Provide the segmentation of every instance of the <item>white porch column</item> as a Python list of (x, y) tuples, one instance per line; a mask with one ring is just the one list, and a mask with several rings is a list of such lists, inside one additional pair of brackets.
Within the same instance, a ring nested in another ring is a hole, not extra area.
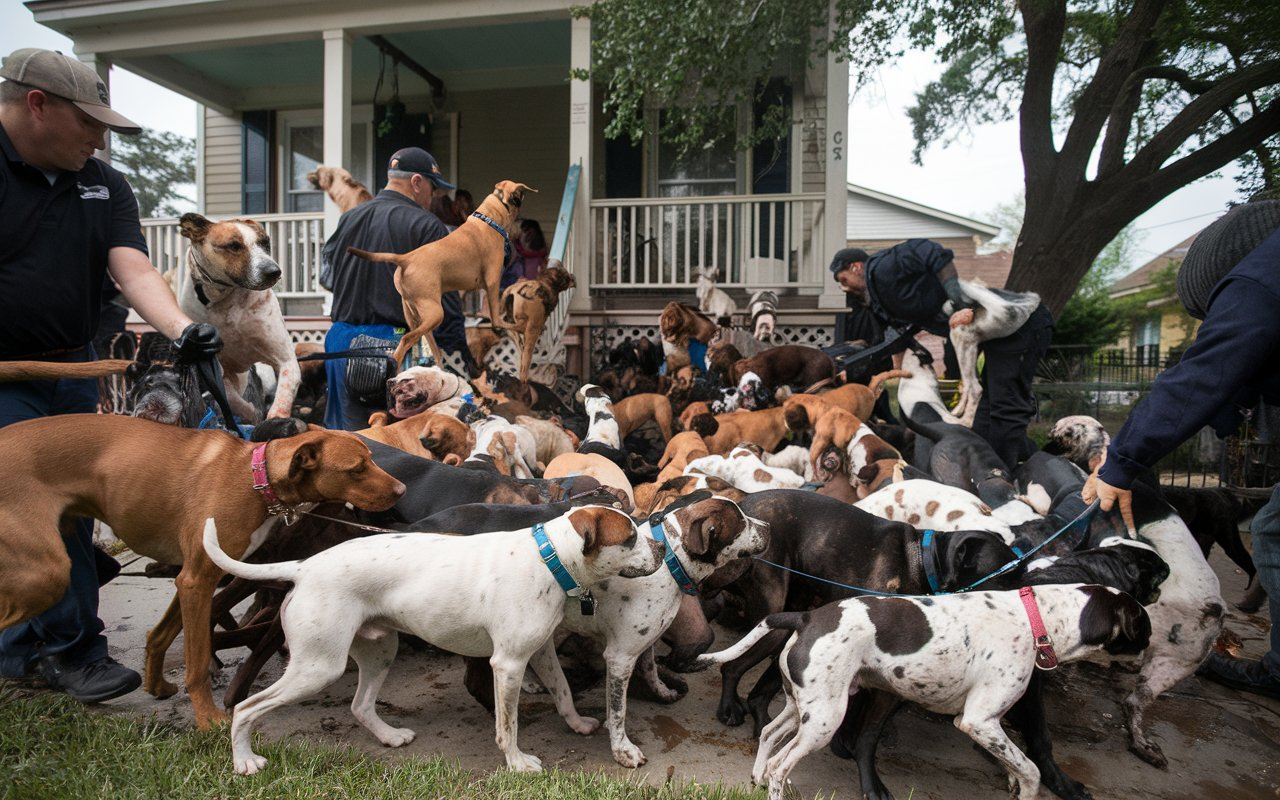
[[(324, 50), (323, 81), (323, 156), (325, 164), (347, 167), (350, 161), (351, 53), (351, 37), (343, 28), (323, 31)], [(332, 233), (340, 216), (340, 211), (331, 200), (325, 199), (325, 234), (326, 238)]]
[[(569, 246), (572, 253), (572, 268), (577, 284), (570, 305), (570, 311), (585, 311), (590, 309), (590, 277), (592, 270), (591, 224), (589, 203), (592, 197), (593, 177), (591, 153), (592, 129), (592, 82), (573, 79), (570, 84), (569, 162), (582, 164)], [(584, 17), (571, 20), (571, 69), (589, 69), (591, 65), (591, 34), (590, 21)]]
[[(106, 86), (110, 95), (110, 76), (111, 62), (106, 58), (96, 53), (85, 53), (83, 54), (76, 54), (78, 59), (94, 70), (102, 81)], [(106, 146), (102, 149), (95, 152), (95, 156), (101, 160), (110, 163), (112, 140), (114, 136), (121, 135), (110, 131), (106, 139)]]
[[(847, 134), (848, 116), (849, 68), (842, 50), (835, 53), (828, 53), (826, 61), (825, 148), (825, 199), (823, 243), (825, 250), (820, 261), (825, 265), (838, 250), (846, 246), (848, 159)], [(823, 291), (818, 300), (819, 308), (842, 308), (846, 306), (845, 294), (824, 269)], [(830, 17), (834, 20), (834, 3)], [(835, 31), (834, 24), (828, 30)]]

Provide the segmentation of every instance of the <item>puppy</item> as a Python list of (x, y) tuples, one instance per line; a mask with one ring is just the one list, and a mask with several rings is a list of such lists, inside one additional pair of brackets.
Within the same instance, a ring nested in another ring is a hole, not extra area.
[(695, 431), (683, 431), (670, 439), (659, 462), (660, 471), (654, 482), (659, 485), (684, 473), (685, 467), (694, 460), (710, 454), (701, 435)]
[[(737, 659), (772, 631), (792, 631), (780, 660), (786, 699), (785, 709), (763, 730), (752, 777), (757, 784), (768, 782), (770, 800), (782, 800), (787, 776), (802, 758), (829, 742), (845, 716), (845, 698), (862, 688), (882, 689), (919, 704), (933, 712), (957, 716), (954, 724), (1005, 766), (1015, 797), (1038, 797), (1041, 773), (1004, 732), (1000, 717), (1025, 693), (1037, 665), (1086, 659), (1109, 660), (1110, 655), (1136, 655), (1148, 646), (1152, 624), (1142, 606), (1129, 595), (1097, 585), (1065, 584), (1013, 591), (983, 592), (936, 597), (859, 597), (832, 603), (810, 612), (785, 612), (770, 615), (737, 644), (724, 651), (699, 657), (695, 663), (699, 669)], [(1050, 640), (1048, 657), (1028, 618), (1034, 605)]]
[[(518, 694), (526, 665), (531, 666), (556, 699), (557, 708), (573, 730), (584, 735), (595, 731), (599, 721), (578, 716), (550, 637), (564, 615), (566, 592), (582, 592), (611, 577), (639, 577), (651, 574), (661, 565), (664, 547), (650, 537), (641, 537), (629, 517), (614, 509), (598, 506), (575, 509), (536, 528), (463, 536), (431, 534), (383, 534), (347, 541), (301, 562), (246, 564), (223, 553), (212, 517), (205, 524), (204, 547), (215, 564), (237, 576), (255, 580), (282, 580), (294, 583), (282, 621), (291, 656), (281, 680), (235, 707), (231, 733), (235, 772), (248, 775), (262, 770), (267, 760), (252, 751), (250, 737), (259, 718), (276, 707), (308, 697), (342, 675), (349, 654), (359, 666), (359, 682), (352, 708), (356, 718), (387, 746), (400, 747), (415, 739), (413, 730), (391, 727), (379, 717), (374, 703), (396, 653), (399, 632), (411, 633), (438, 647), (461, 655), (489, 657), (494, 672), (497, 741), (512, 771), (541, 772), (541, 760), (517, 748)], [(572, 588), (562, 589), (543, 552), (557, 556)], [(541, 530), (548, 545), (534, 540)]]
[(952, 326), (950, 330), (950, 338), (957, 355), (961, 380), (961, 395), (953, 411), (967, 428), (972, 426), (982, 394), (982, 389), (977, 373), (977, 363), (980, 347), (983, 342), (1008, 336), (1023, 325), (1040, 304), (1040, 296), (1034, 293), (1016, 293), (1000, 289), (990, 289), (971, 281), (960, 281), (964, 292), (979, 304), (970, 323)]
[(557, 261), (551, 261), (536, 279), (523, 279), (507, 287), (501, 294), (504, 321), (508, 323), (517, 337), (520, 350), (519, 379), (527, 382), (532, 359), (538, 340), (548, 318), (557, 306), (562, 292), (573, 288), (577, 285), (574, 276)]
[(643, 393), (630, 395), (612, 404), (612, 411), (618, 426), (619, 437), (623, 440), (647, 421), (653, 421), (658, 427), (662, 434), (664, 444), (671, 439), (673, 413), (670, 401), (665, 395), (654, 393)]
[(285, 326), (280, 304), (271, 289), (281, 277), (281, 268), (270, 255), (270, 239), (261, 224), (249, 219), (234, 219), (215, 223), (196, 213), (185, 213), (179, 221), (180, 234), (191, 242), (184, 265), (167, 275), (182, 310), (195, 322), (211, 323), (220, 333), (225, 343), (217, 358), (223, 370), (232, 411), (248, 421), (257, 422), (262, 414), (245, 398), (250, 371), (258, 361), (270, 365), (276, 374), (275, 399), (265, 415), (270, 418), (290, 416), (300, 381), (300, 370), (293, 344)]
[(412, 367), (402, 371), (388, 380), (387, 389), (391, 404), (391, 412), (396, 418), (404, 419), (430, 409), (449, 414), (456, 414), (468, 395), (475, 397), (476, 391), (468, 381), (455, 373), (436, 366)]
[(476, 445), (476, 433), (471, 427), (454, 417), (429, 412), (384, 425), (376, 425), (357, 432), (362, 436), (397, 448), (411, 454), (453, 465), (459, 464), (470, 455)]
[(735, 487), (747, 493), (772, 489), (796, 489), (803, 485), (804, 479), (790, 470), (782, 467), (770, 467), (761, 460), (751, 447), (737, 446), (726, 456), (708, 455), (689, 462), (683, 471), (688, 475), (706, 475), (721, 478)]
[(833, 382), (835, 373), (834, 360), (817, 348), (799, 345), (782, 345), (762, 352), (751, 358), (746, 358), (735, 362), (730, 372), (730, 379), (736, 383), (745, 372), (755, 372), (771, 390), (784, 386), (799, 386), (809, 391)]
[(545, 466), (557, 456), (575, 451), (578, 443), (578, 439), (557, 420), (546, 420), (527, 415), (517, 415), (513, 421), (515, 425), (530, 432), (534, 436), (536, 451), (536, 462)]
[(342, 213), (372, 199), (372, 195), (366, 187), (358, 181), (345, 168), (321, 165), (306, 176), (307, 180), (314, 188), (325, 192)]
[(548, 480), (585, 475), (596, 479), (603, 486), (612, 488), (622, 501), (624, 510), (630, 514), (636, 507), (636, 500), (633, 488), (624, 471), (615, 463), (599, 453), (567, 453), (556, 457), (547, 464), (542, 476)]

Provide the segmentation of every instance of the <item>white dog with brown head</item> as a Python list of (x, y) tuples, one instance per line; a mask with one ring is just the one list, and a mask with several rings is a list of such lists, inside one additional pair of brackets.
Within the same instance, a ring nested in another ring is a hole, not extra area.
[(184, 264), (167, 275), (183, 311), (194, 321), (210, 323), (219, 330), (225, 344), (218, 357), (223, 370), (233, 412), (247, 420), (257, 421), (259, 413), (244, 397), (251, 368), (259, 362), (269, 365), (276, 373), (277, 384), (274, 402), (266, 414), (267, 418), (289, 417), (301, 377), (293, 343), (286, 329), (280, 305), (272, 289), (281, 276), (281, 269), (271, 255), (269, 237), (261, 224), (248, 218), (214, 222), (192, 212), (180, 218), (180, 233), (191, 242)]

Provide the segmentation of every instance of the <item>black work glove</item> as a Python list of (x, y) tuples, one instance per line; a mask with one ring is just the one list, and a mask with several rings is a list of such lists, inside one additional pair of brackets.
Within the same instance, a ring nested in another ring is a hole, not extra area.
[(219, 353), (223, 346), (223, 342), (215, 327), (208, 323), (190, 323), (173, 343), (174, 348), (180, 361), (188, 363), (211, 359)]

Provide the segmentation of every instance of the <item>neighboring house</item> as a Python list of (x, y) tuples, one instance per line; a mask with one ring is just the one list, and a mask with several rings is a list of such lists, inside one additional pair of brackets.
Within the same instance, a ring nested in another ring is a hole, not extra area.
[(1195, 322), (1183, 310), (1170, 283), (1168, 292), (1152, 292), (1160, 288), (1158, 278), (1179, 266), (1197, 235), (1192, 235), (1112, 284), (1108, 291), (1109, 297), (1114, 300), (1135, 296), (1145, 292), (1151, 296), (1145, 300), (1128, 333), (1115, 346), (1135, 357), (1139, 364), (1158, 366), (1168, 358), (1171, 351), (1182, 351), (1194, 336)]

